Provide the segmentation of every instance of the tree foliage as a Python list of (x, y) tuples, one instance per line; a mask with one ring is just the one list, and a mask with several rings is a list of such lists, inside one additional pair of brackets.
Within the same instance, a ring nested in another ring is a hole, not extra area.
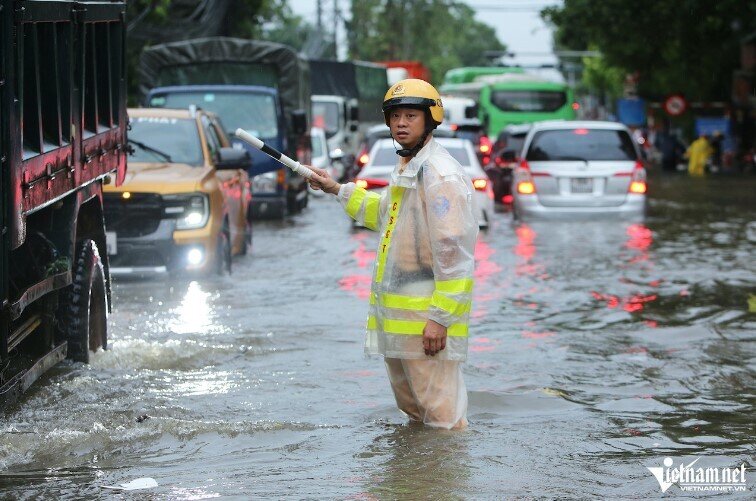
[(350, 58), (370, 61), (391, 60), (420, 60), (430, 69), (433, 81), (440, 82), (445, 72), (454, 67), (473, 65), (485, 65), (490, 62), (483, 53), (487, 50), (503, 51), (505, 47), (497, 38), (494, 28), (474, 19), (475, 11), (463, 2), (452, 0), (415, 0), (411, 2), (399, 0), (352, 0), (351, 7), (352, 18), (347, 23)]
[(756, 2), (739, 0), (634, 0), (564, 0), (563, 6), (544, 9), (541, 16), (556, 27), (555, 38), (558, 48), (579, 50), (594, 45), (604, 54), (605, 64), (628, 73), (640, 72), (639, 92), (646, 97), (658, 98), (672, 92), (682, 92), (691, 99), (721, 100), (729, 97), (733, 70), (739, 66), (739, 45), (741, 39), (756, 30)]

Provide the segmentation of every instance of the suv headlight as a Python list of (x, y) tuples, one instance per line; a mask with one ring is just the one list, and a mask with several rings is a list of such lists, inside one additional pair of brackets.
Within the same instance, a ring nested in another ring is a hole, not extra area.
[(278, 177), (278, 171), (272, 171), (274, 172), (269, 172), (255, 176), (252, 180), (252, 193), (274, 193), (277, 191)]
[(181, 230), (196, 229), (204, 227), (207, 223), (209, 219), (209, 200), (207, 195), (198, 193), (190, 193), (192, 194), (163, 195), (165, 216), (177, 219), (176, 229)]

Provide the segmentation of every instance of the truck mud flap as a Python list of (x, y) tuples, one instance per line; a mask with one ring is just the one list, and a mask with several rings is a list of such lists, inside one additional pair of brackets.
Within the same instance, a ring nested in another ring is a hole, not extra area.
[(25, 371), (20, 372), (0, 388), (0, 411), (17, 400), (22, 394), (28, 390), (31, 386), (42, 374), (66, 358), (67, 352), (67, 342), (63, 342), (38, 360), (30, 367)]

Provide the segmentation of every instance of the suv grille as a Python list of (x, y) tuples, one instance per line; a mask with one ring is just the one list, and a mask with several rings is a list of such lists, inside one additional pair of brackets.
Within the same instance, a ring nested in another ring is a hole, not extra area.
[(105, 193), (104, 198), (104, 216), (107, 230), (116, 232), (119, 237), (138, 237), (150, 234), (156, 231), (163, 216), (163, 206), (162, 197), (156, 194), (132, 193), (130, 199), (124, 199), (120, 193)]

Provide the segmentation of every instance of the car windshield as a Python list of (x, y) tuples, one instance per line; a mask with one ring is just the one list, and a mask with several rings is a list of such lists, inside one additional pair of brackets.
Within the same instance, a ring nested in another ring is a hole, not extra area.
[(387, 128), (379, 131), (375, 131), (367, 135), (366, 139), (367, 149), (370, 150), (375, 144), (379, 140), (385, 138), (390, 138), (390, 130)]
[(313, 118), (313, 126), (319, 127), (325, 130), (327, 137), (331, 137), (339, 131), (339, 108), (337, 103), (327, 102), (313, 102), (312, 106)]
[(452, 157), (464, 167), (469, 167), (471, 163), (470, 158), (467, 151), (464, 147), (459, 147), (445, 146), (443, 147), (450, 153)]
[(503, 111), (510, 112), (552, 112), (556, 111), (565, 105), (567, 101), (566, 93), (562, 91), (509, 90), (494, 90), (491, 94), (491, 102), (498, 108)]
[(399, 158), (395, 149), (391, 147), (379, 147), (376, 151), (374, 157), (371, 162), (371, 166), (395, 166)]
[(204, 110), (216, 113), (227, 128), (230, 135), (234, 133), (237, 128), (242, 128), (251, 134), (264, 139), (272, 139), (277, 137), (278, 133), (276, 106), (274, 96), (249, 92), (176, 92), (154, 95), (150, 101), (150, 105), (155, 107), (176, 108), (187, 108), (191, 105), (198, 106)]
[(503, 151), (508, 150), (514, 151), (515, 153), (519, 155), (524, 144), (526, 134), (522, 133), (523, 134), (510, 134), (506, 135), (504, 134), (500, 135), (497, 141), (497, 148)]
[(322, 136), (311, 134), (312, 152), (312, 157), (317, 158), (325, 156), (324, 143)]
[[(373, 166), (394, 166), (397, 162), (399, 157), (398, 156), (395, 149), (391, 147), (379, 147), (376, 151), (374, 159), (372, 159), (371, 164)], [(464, 167), (469, 167), (471, 164), (468, 152), (463, 146), (443, 146), (451, 155), (455, 159)]]
[(134, 152), (129, 158), (129, 162), (165, 162), (167, 158), (159, 153), (164, 153), (169, 156), (172, 162), (200, 166), (204, 164), (202, 150), (196, 121), (192, 119), (183, 119), (159, 117), (134, 117), (130, 118), (131, 128), (128, 135), (133, 144)]
[(469, 140), (475, 144), (479, 141), (480, 137), (480, 133), (476, 130), (472, 130), (458, 129), (456, 132), (456, 137)]
[(608, 130), (580, 128), (576, 129), (554, 130), (539, 131), (535, 134), (529, 148), (526, 159), (536, 161), (572, 160), (587, 161), (598, 161), (607, 160), (632, 161), (637, 159), (636, 152), (632, 140), (627, 132), (620, 130)]

